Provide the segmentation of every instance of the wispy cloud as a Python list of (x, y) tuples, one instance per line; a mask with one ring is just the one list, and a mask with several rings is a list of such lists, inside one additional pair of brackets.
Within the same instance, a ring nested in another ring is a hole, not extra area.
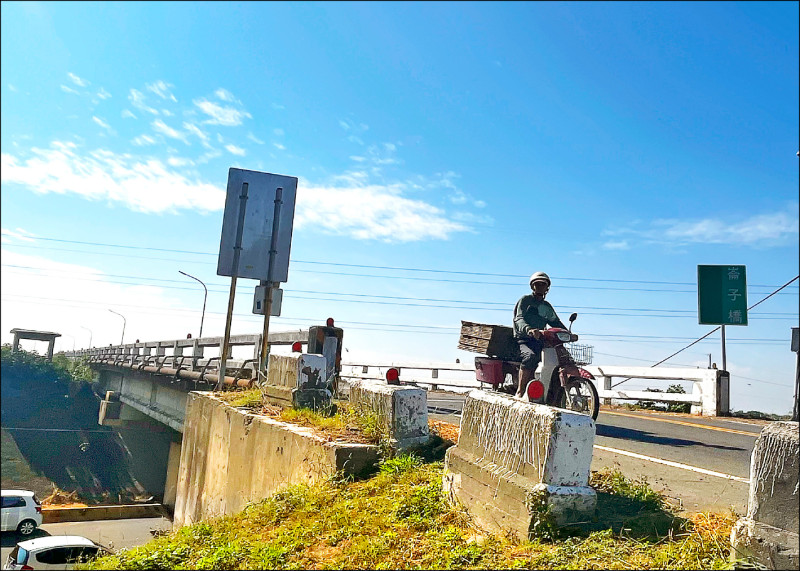
[(60, 87), (65, 92), (74, 94), (78, 95), (79, 93), (78, 91), (72, 88), (62, 84)]
[(227, 144), (229, 145), (225, 145), (225, 149), (230, 153), (239, 156), (245, 156), (246, 154), (246, 150), (240, 147), (238, 147), (232, 144)]
[(652, 221), (649, 226), (643, 227), (639, 224), (605, 230), (603, 234), (609, 236), (632, 236), (637, 238), (637, 242), (647, 244), (663, 244), (671, 246), (683, 246), (691, 244), (721, 244), (750, 246), (758, 248), (779, 245), (795, 240), (800, 232), (798, 220), (796, 214), (797, 204), (787, 206), (786, 211), (753, 215), (748, 218), (736, 217), (725, 220), (717, 218), (689, 219), (660, 219)]
[(130, 110), (126, 109), (124, 109), (121, 114), (122, 119), (123, 118), (131, 118), (135, 119), (137, 118), (135, 114), (133, 114)]
[(210, 117), (203, 123), (208, 124), (214, 124), (224, 126), (237, 126), (242, 124), (243, 119), (248, 118), (252, 118), (252, 115), (246, 111), (230, 107), (226, 107), (214, 102), (204, 99), (194, 100), (194, 104), (204, 113)]
[(602, 248), (606, 250), (629, 250), (630, 246), (627, 240), (621, 240), (617, 241), (608, 241), (603, 244)]
[(141, 92), (135, 89), (130, 89), (129, 100), (134, 107), (142, 111), (144, 111), (154, 115), (158, 115), (159, 111), (155, 108), (151, 107), (145, 103), (145, 95)]
[(110, 98), (113, 96), (107, 91), (101, 87), (100, 91), (96, 94), (96, 96), (103, 100), (105, 100)]
[(206, 148), (210, 148), (209, 138), (208, 134), (207, 134), (194, 124), (189, 122), (184, 122), (183, 127), (185, 130), (199, 138), (201, 142)]
[(214, 93), (216, 97), (223, 101), (230, 102), (238, 102), (236, 98), (228, 91), (222, 88), (218, 88)]
[(251, 132), (247, 135), (248, 139), (256, 143), (257, 144), (261, 145), (265, 144), (265, 142), (259, 139)]
[(15, 230), (11, 230), (4, 228), (1, 230), (3, 242), (6, 242), (16, 240), (27, 242), (35, 242), (36, 235), (25, 230), (21, 228), (16, 228)]
[(171, 157), (167, 159), (167, 163), (171, 166), (177, 167), (192, 166), (195, 164), (191, 159), (179, 157)]
[(286, 148), (285, 146), (279, 143), (273, 142), (273, 145), (276, 149), (281, 150), (285, 150)]
[(158, 96), (163, 99), (172, 101), (177, 103), (177, 100), (170, 90), (170, 88), (174, 86), (163, 81), (163, 80), (159, 80), (152, 84), (146, 84), (146, 89), (150, 91)]
[(224, 206), (225, 191), (213, 185), (186, 177), (173, 171), (159, 159), (154, 157), (137, 157), (127, 154), (116, 154), (108, 150), (100, 149), (81, 155), (76, 143), (54, 142), (49, 149), (32, 149), (33, 158), (21, 159), (5, 153), (0, 156), (0, 175), (4, 184), (11, 183), (19, 184), (36, 193), (75, 194), (91, 200), (105, 200), (122, 203), (131, 210), (148, 213), (175, 212), (179, 210), (192, 210), (204, 212), (221, 210)]
[(274, 130), (273, 128), (273, 133), (277, 136), (283, 136), (285, 133), (284, 129), (280, 128), (275, 128)]
[(81, 78), (75, 74), (68, 72), (68, 76), (74, 84), (79, 86), (81, 87), (85, 87), (90, 84), (89, 83), (88, 81)]
[(108, 123), (100, 118), (93, 116), (92, 119), (93, 122), (102, 128), (108, 131), (113, 134), (115, 132)]
[(170, 127), (160, 119), (157, 119), (152, 122), (152, 126), (155, 131), (164, 135), (170, 138), (180, 140), (189, 145), (189, 143), (186, 137), (185, 133), (178, 131), (174, 128)]
[(131, 141), (134, 145), (139, 146), (143, 146), (152, 145), (156, 143), (156, 139), (148, 135), (145, 134), (138, 136)]

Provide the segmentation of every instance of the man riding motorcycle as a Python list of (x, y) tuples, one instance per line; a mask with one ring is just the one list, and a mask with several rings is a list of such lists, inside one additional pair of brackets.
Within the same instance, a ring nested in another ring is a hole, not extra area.
[(516, 398), (523, 398), (525, 394), (525, 389), (534, 376), (535, 371), (541, 359), (543, 345), (540, 341), (542, 334), (541, 330), (547, 326), (567, 329), (549, 302), (545, 301), (545, 297), (549, 290), (551, 283), (549, 276), (543, 272), (537, 272), (530, 276), (529, 284), (533, 293), (522, 296), (515, 306), (513, 323), (514, 337), (518, 341), (521, 357), (521, 361)]

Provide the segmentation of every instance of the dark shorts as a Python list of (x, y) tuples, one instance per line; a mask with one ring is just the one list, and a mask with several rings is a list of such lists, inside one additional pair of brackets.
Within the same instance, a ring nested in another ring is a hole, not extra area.
[(527, 339), (517, 339), (519, 346), (521, 357), (521, 368), (535, 370), (541, 359), (541, 355), (543, 346), (541, 342), (533, 338)]

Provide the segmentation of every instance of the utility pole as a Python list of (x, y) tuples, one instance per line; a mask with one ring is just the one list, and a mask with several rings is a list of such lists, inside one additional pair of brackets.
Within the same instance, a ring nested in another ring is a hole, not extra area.
[(796, 327), (792, 327), (792, 336), (791, 347), (792, 351), (796, 353), (797, 357), (796, 366), (796, 379), (794, 399), (794, 404), (792, 418), (793, 421), (800, 421), (800, 406), (799, 402), (800, 396), (800, 328)]

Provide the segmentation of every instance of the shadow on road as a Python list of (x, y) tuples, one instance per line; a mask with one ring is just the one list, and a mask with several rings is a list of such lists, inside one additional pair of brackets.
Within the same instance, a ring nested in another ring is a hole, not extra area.
[(651, 432), (639, 430), (606, 425), (598, 423), (596, 425), (596, 435), (601, 436), (626, 440), (680, 447), (691, 446), (698, 446), (723, 450), (730, 450), (743, 451), (747, 449), (740, 447), (709, 444), (700, 441), (660, 436)]
[(41, 529), (42, 528), (38, 528), (31, 533), (30, 535), (24, 536), (14, 531), (2, 532), (0, 539), (0, 543), (3, 548), (14, 547), (19, 542), (37, 538), (51, 536), (48, 532)]

